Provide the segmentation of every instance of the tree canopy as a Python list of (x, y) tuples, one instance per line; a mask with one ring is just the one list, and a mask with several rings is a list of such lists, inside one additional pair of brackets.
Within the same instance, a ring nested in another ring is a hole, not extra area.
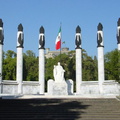
[[(65, 70), (65, 78), (66, 80), (71, 79), (75, 81), (76, 78), (75, 77), (76, 72), (75, 65), (75, 51), (71, 51), (67, 54), (63, 54), (56, 56), (53, 58), (51, 58), (45, 59), (45, 78), (46, 82), (50, 79), (54, 79), (53, 76), (53, 68), (55, 64), (56, 66), (59, 61)], [(105, 79), (108, 80), (114, 80), (119, 81), (120, 77), (120, 51), (119, 53), (117, 49), (114, 50), (105, 54)], [(30, 50), (27, 50), (23, 55), (23, 80), (26, 81), (38, 81), (38, 59), (40, 58), (36, 57), (36, 56), (34, 52)], [(98, 80), (98, 71), (97, 62), (97, 58), (95, 55), (92, 59), (92, 57), (87, 55), (87, 53), (83, 48), (82, 53), (82, 77), (83, 81), (94, 81)], [(3, 79), (8, 80), (16, 80), (16, 54), (14, 51), (10, 50), (6, 51), (8, 52), (3, 52), (3, 76), (2, 74)]]
[(105, 78), (109, 80), (115, 80), (119, 82), (120, 78), (120, 51), (119, 51), (116, 49), (112, 51), (105, 54)]

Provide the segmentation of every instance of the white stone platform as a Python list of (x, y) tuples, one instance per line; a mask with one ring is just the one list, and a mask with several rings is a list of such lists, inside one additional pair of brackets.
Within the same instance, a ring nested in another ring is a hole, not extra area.
[(77, 94), (71, 95), (56, 95), (52, 96), (54, 95), (48, 95), (47, 93), (44, 95), (14, 95), (4, 94), (0, 94), (0, 98), (3, 99), (68, 99), (66, 98), (73, 99), (78, 99), (89, 98), (93, 99), (91, 98), (97, 98), (95, 99), (100, 98), (115, 98), (118, 96), (114, 95), (75, 95)]
[[(114, 96), (112, 97), (120, 96), (120, 84), (116, 82), (113, 80), (105, 80), (102, 86), (103, 88), (103, 94), (100, 94), (99, 90), (99, 86), (98, 81), (86, 81), (82, 82), (80, 90), (81, 93), (79, 94), (74, 93), (73, 90), (73, 86), (72, 82), (74, 81), (68, 81), (69, 83), (67, 88), (68, 94), (64, 94), (59, 96), (59, 95), (56, 94), (53, 96), (47, 92), (48, 93), (44, 93), (46, 94), (42, 96), (43, 98), (45, 97), (49, 97), (49, 96), (54, 98), (57, 97), (83, 97), (81, 98), (86, 97), (84, 98), (88, 97), (91, 98), (96, 97), (94, 98), (99, 97), (109, 97)], [(26, 82), (23, 81), (23, 93), (19, 95), (23, 95), (20, 97), (27, 96), (29, 97), (29, 95), (35, 97), (41, 98), (40, 92), (39, 94), (40, 84), (37, 82), (32, 82), (34, 81), (28, 82), (30, 81)], [(19, 94), (17, 93), (17, 89), (18, 85), (16, 81), (11, 81), (7, 80), (9, 81), (4, 80), (2, 84), (2, 94), (0, 94), (0, 98), (1, 96), (8, 97), (13, 97), (17, 96), (18, 98)], [(71, 93), (73, 94), (69, 94), (69, 92)], [(70, 86), (70, 91), (69, 89)]]

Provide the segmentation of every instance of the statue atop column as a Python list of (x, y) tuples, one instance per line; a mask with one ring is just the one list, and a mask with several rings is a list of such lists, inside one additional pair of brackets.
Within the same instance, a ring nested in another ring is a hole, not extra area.
[(75, 41), (76, 49), (81, 49), (81, 29), (78, 25), (76, 29), (76, 34)]
[(4, 38), (3, 27), (3, 23), (1, 18), (0, 21), (0, 44), (3, 45)]
[(24, 39), (23, 28), (22, 24), (19, 24), (18, 27), (18, 37), (17, 48), (23, 48)]
[(45, 44), (45, 39), (44, 32), (44, 28), (45, 27), (41, 26), (39, 32), (40, 33), (39, 36), (39, 49), (46, 49), (44, 48)]
[(53, 73), (55, 81), (56, 82), (64, 82), (65, 81), (64, 74), (65, 70), (63, 68), (60, 64), (60, 63), (59, 61), (57, 67), (55, 64), (54, 66)]
[(117, 44), (120, 44), (120, 19), (119, 17), (117, 24), (117, 37), (116, 35), (117, 39)]
[(97, 27), (98, 30), (97, 35), (97, 42), (98, 46), (96, 47), (104, 47), (103, 44), (103, 30), (102, 32), (103, 28), (103, 27), (101, 23), (99, 23)]

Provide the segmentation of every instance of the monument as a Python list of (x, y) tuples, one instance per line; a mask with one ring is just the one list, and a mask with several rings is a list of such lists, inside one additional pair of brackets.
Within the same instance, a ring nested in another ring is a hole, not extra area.
[(17, 41), (17, 72), (16, 70), (17, 74), (16, 72), (17, 77), (16, 77), (18, 85), (18, 94), (22, 94), (22, 89), (23, 91), (22, 87), (23, 73), (23, 49), (24, 37), (23, 28), (22, 24), (19, 24), (18, 26)]
[(75, 41), (76, 49), (75, 47), (76, 51), (76, 93), (79, 94), (80, 94), (81, 90), (80, 90), (82, 82), (82, 54), (81, 41), (81, 28), (78, 26), (77, 25), (76, 32)]
[(104, 73), (104, 51), (103, 36), (103, 27), (101, 23), (99, 23), (97, 27), (98, 31), (97, 32), (97, 39), (98, 47), (97, 45), (98, 53), (98, 78), (99, 86), (100, 94), (104, 93), (103, 92), (103, 84), (105, 79), (104, 76), (105, 78)]
[(45, 40), (44, 31), (45, 33), (43, 26), (41, 26), (39, 32), (39, 79), (40, 89), (39, 93), (42, 94), (44, 94), (45, 90), (45, 62), (44, 51), (45, 47), (44, 49), (45, 44)]
[(3, 52), (3, 42), (4, 38), (3, 25), (2, 19), (0, 19), (0, 85), (1, 83), (0, 89), (0, 93), (2, 93), (2, 66), (3, 58), (2, 60)]
[[(98, 81), (82, 81), (82, 57), (81, 36), (81, 29), (78, 25), (76, 29), (75, 39), (75, 43), (76, 47), (75, 48), (76, 68), (76, 93), (74, 92), (73, 87), (73, 80), (69, 79), (70, 80), (65, 80), (64, 73), (65, 75), (65, 71), (59, 61), (58, 64), (53, 66), (53, 74), (54, 80), (49, 78), (48, 83), (48, 90), (46, 94), (45, 91), (45, 54), (44, 56), (45, 48), (45, 34), (44, 36), (45, 31), (42, 25), (40, 28), (39, 33), (39, 80), (37, 81), (23, 81), (23, 49), (24, 37), (23, 28), (22, 24), (19, 24), (18, 28), (17, 37), (17, 61), (16, 76), (16, 80), (3, 80), (2, 77), (3, 55), (3, 44), (4, 38), (3, 23), (1, 18), (0, 20), (0, 94), (2, 95), (6, 94), (10, 95), (10, 94), (14, 95), (25, 94), (35, 94), (40, 95), (38, 94), (47, 95), (75, 95), (81, 96), (79, 95), (85, 96), (89, 95), (92, 96), (96, 96), (101, 95), (99, 96), (113, 95), (115, 96), (120, 94), (120, 84), (114, 80), (105, 80), (104, 65), (104, 54), (103, 33), (103, 27), (101, 23), (98, 24), (97, 29), (97, 40), (98, 60)], [(120, 50), (120, 19), (119, 17), (117, 24), (117, 38), (118, 50)]]
[(68, 86), (65, 80), (64, 75), (65, 70), (63, 68), (60, 64), (60, 62), (58, 62), (58, 65), (54, 65), (53, 73), (54, 79), (53, 81), (52, 79), (48, 81), (48, 94), (53, 95), (68, 95)]
[(117, 24), (117, 37), (116, 35), (117, 39), (118, 49), (120, 52), (120, 19), (119, 17)]
[(63, 68), (60, 64), (60, 63), (59, 61), (57, 67), (55, 64), (54, 67), (53, 71), (55, 82), (59, 83), (64, 82), (65, 82), (64, 75), (65, 70)]

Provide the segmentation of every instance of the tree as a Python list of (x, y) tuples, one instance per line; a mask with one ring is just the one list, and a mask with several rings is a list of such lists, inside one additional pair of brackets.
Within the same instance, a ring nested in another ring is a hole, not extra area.
[(8, 50), (7, 53), (5, 53), (6, 58), (11, 57), (11, 58), (15, 58), (16, 57), (16, 53), (14, 51), (10, 50)]
[(35, 58), (36, 57), (34, 52), (30, 50), (27, 50), (25, 54), (24, 52), (24, 58), (26, 56), (27, 57), (31, 57)]
[[(76, 70), (75, 55), (75, 51), (71, 51), (66, 55), (67, 54), (62, 54), (53, 58), (46, 59), (46, 78), (45, 78), (46, 80), (51, 79), (53, 79), (53, 67), (55, 64), (56, 66), (59, 61), (60, 61), (61, 64), (65, 70), (65, 79), (68, 80), (66, 79), (71, 79), (75, 81), (76, 80), (75, 75), (76, 77)], [(83, 81), (93, 81), (97, 80), (97, 59), (95, 56), (93, 60), (92, 57), (88, 56), (85, 50), (83, 48), (82, 50), (82, 75)], [(61, 61), (60, 59), (61, 57)]]
[(82, 78), (83, 76), (83, 81), (96, 81), (97, 79), (97, 73), (96, 75), (97, 71), (97, 67), (96, 60), (97, 59), (93, 60), (92, 57), (88, 56), (86, 52), (86, 55), (84, 52), (83, 56), (82, 65), (82, 71), (83, 75)]
[(24, 52), (23, 59), (23, 79), (26, 81), (38, 81), (38, 59), (35, 55), (35, 53), (29, 50), (28, 51), (27, 50), (25, 54)]
[(66, 81), (68, 79), (74, 79), (75, 81), (75, 69), (74, 58), (76, 57), (71, 57), (71, 53), (68, 53), (68, 55), (64, 54), (59, 55), (54, 58), (52, 58), (46, 59), (46, 66), (45, 64), (46, 68), (46, 79), (45, 77), (46, 81), (50, 79), (54, 79), (53, 76), (53, 68), (55, 64), (56, 66), (59, 61), (65, 70), (65, 77)]
[(8, 80), (16, 80), (16, 53), (13, 51), (9, 50), (5, 53), (4, 51), (4, 56), (5, 54), (3, 61), (3, 76), (2, 74), (3, 78), (3, 79)]
[(105, 54), (105, 78), (109, 80), (114, 80), (119, 81), (120, 77), (119, 79), (120, 75), (120, 57), (119, 59), (120, 54), (118, 50), (116, 49), (112, 51)]

